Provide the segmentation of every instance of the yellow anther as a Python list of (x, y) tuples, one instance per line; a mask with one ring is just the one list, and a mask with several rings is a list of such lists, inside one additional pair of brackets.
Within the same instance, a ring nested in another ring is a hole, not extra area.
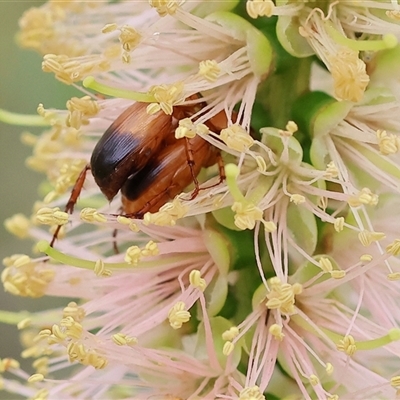
[(102, 29), (101, 32), (105, 34), (108, 33), (112, 32), (118, 29), (116, 28), (118, 27), (116, 23), (108, 23), (110, 24), (106, 24)]
[(59, 326), (60, 325), (54, 324), (52, 327), (52, 334), (49, 338), (52, 343), (56, 342), (56, 343), (64, 341), (68, 336), (64, 329)]
[(5, 220), (4, 225), (7, 230), (14, 235), (22, 239), (27, 237), (29, 233), (30, 223), (29, 219), (24, 216), (23, 214), (19, 213), (12, 216), (12, 217)]
[(157, 213), (145, 213), (143, 220), (145, 225), (153, 224), (160, 226), (174, 226), (177, 220), (186, 216), (188, 210), (187, 206), (180, 201), (177, 196), (172, 202), (168, 202), (163, 206), (160, 209)]
[(265, 16), (266, 17), (271, 17), (273, 14), (275, 6), (272, 0), (247, 0), (246, 6), (246, 10), (249, 16), (254, 19)]
[(50, 208), (44, 207), (37, 211), (36, 216), (36, 221), (42, 224), (49, 225), (64, 225), (69, 222), (68, 221), (68, 215), (66, 212), (60, 211), (59, 207), (54, 208)]
[(133, 337), (120, 333), (116, 334), (115, 333), (112, 337), (113, 342), (119, 346), (123, 346), (125, 345), (129, 346), (133, 346), (138, 343), (138, 341), (136, 337)]
[(192, 286), (199, 289), (199, 290), (203, 291), (205, 290), (207, 285), (205, 279), (204, 280), (201, 276), (201, 272), (198, 270), (192, 270), (189, 275), (189, 281)]
[(253, 386), (251, 387), (247, 387), (240, 391), (239, 396), (239, 400), (265, 400), (265, 397), (260, 390), (258, 386)]
[(368, 254), (364, 254), (360, 256), (360, 261), (364, 262), (368, 262), (372, 261), (373, 258), (372, 255)]
[(107, 218), (102, 214), (97, 211), (96, 209), (92, 208), (85, 208), (81, 210), (80, 215), (81, 220), (88, 223), (95, 223), (93, 222), (103, 223), (107, 222)]
[(257, 170), (260, 172), (266, 172), (267, 168), (266, 162), (264, 158), (262, 156), (258, 155), (255, 158), (255, 160), (257, 164)]
[(216, 60), (205, 60), (205, 61), (201, 61), (199, 64), (199, 75), (203, 77), (205, 79), (210, 82), (214, 82), (217, 80), (219, 73), (220, 75), (221, 70)]
[(105, 268), (105, 264), (103, 260), (100, 259), (95, 262), (94, 270), (94, 274), (95, 272), (96, 276), (103, 277), (111, 276), (112, 272), (110, 269)]
[(193, 123), (190, 118), (185, 118), (179, 121), (179, 126), (176, 128), (175, 133), (175, 138), (178, 139), (185, 138), (183, 137), (190, 138), (194, 138), (196, 135), (196, 129)]
[(359, 102), (362, 98), (365, 90), (369, 82), (369, 77), (366, 71), (366, 65), (358, 56), (358, 52), (348, 48), (342, 48), (339, 52), (328, 57), (330, 64), (330, 71), (334, 81), (334, 86), (335, 96), (342, 100), (347, 100), (355, 102)]
[[(178, 82), (170, 85), (159, 85), (151, 87), (149, 93), (154, 96), (158, 104), (160, 109), (167, 115), (171, 115), (173, 110), (173, 106), (178, 102), (183, 100), (183, 93), (184, 85), (182, 82)], [(155, 103), (151, 103), (147, 108), (147, 112), (152, 109), (152, 104)]]
[(323, 272), (328, 273), (332, 272), (333, 271), (333, 267), (331, 261), (326, 257), (321, 257), (319, 261), (319, 266)]
[(369, 246), (372, 242), (378, 241), (383, 239), (387, 236), (382, 232), (369, 232), (371, 231), (363, 230), (365, 231), (361, 231), (358, 235), (358, 238), (362, 245), (365, 247)]
[(11, 369), (19, 369), (20, 367), (20, 365), (18, 361), (12, 358), (5, 358), (0, 360), (0, 373), (2, 373)]
[(400, 239), (395, 239), (393, 242), (386, 247), (386, 252), (391, 255), (396, 256), (400, 255)]
[(399, 281), (400, 279), (400, 273), (398, 272), (394, 273), (391, 273), (387, 275), (387, 279), (390, 281)]
[(317, 202), (318, 207), (322, 209), (322, 210), (326, 210), (326, 209), (328, 205), (328, 201), (327, 197), (323, 196), (319, 196), (321, 197), (318, 197), (318, 204)]
[(344, 217), (339, 217), (335, 219), (334, 224), (334, 228), (336, 232), (340, 232), (343, 231), (344, 225), (345, 220)]
[(400, 140), (398, 136), (394, 134), (390, 134), (389, 136), (385, 130), (377, 130), (376, 134), (378, 141), (379, 149), (381, 153), (381, 154), (385, 155), (394, 154), (398, 152), (400, 147)]
[(184, 323), (188, 322), (191, 316), (189, 312), (185, 310), (186, 306), (184, 302), (180, 301), (179, 301), (172, 307), (168, 314), (169, 323), (173, 329), (180, 329)]
[(230, 355), (234, 349), (235, 346), (234, 345), (231, 341), (226, 341), (224, 344), (222, 352), (226, 356)]
[(35, 374), (31, 375), (28, 379), (28, 382), (31, 383), (40, 382), (44, 380), (44, 378), (43, 374)]
[(235, 150), (239, 152), (245, 152), (254, 144), (254, 140), (246, 131), (242, 126), (236, 124), (221, 130), (220, 135), (220, 139), (224, 141), (229, 148)]
[(143, 257), (154, 256), (158, 255), (159, 253), (159, 249), (157, 243), (156, 243), (153, 241), (149, 241), (146, 245), (144, 249), (141, 250), (141, 254)]
[(276, 231), (277, 227), (275, 223), (272, 221), (264, 221), (264, 228), (265, 232), (270, 233)]
[(290, 197), (290, 202), (292, 202), (296, 205), (297, 205), (301, 204), (305, 202), (305, 197), (303, 195), (297, 194), (292, 194)]
[(334, 372), (334, 368), (332, 364), (330, 363), (326, 363), (326, 365), (325, 369), (328, 375), (330, 375)]
[(135, 266), (139, 264), (138, 263), (141, 257), (141, 249), (137, 246), (130, 246), (126, 251), (126, 253), (124, 259), (127, 263)]
[(347, 335), (342, 339), (341, 339), (337, 345), (337, 349), (340, 351), (344, 352), (348, 355), (351, 356), (356, 352), (357, 348), (356, 343), (352, 335)]
[(318, 385), (320, 381), (319, 382), (319, 378), (315, 375), (313, 374), (309, 376), (309, 383), (313, 386), (314, 386)]
[(345, 277), (346, 275), (346, 271), (340, 270), (334, 270), (330, 272), (331, 277), (334, 279), (341, 279)]
[(263, 216), (263, 211), (252, 203), (234, 202), (231, 208), (235, 213), (234, 220), (235, 225), (240, 229), (244, 230), (247, 229), (254, 229), (256, 221), (261, 221)]
[(134, 28), (127, 25), (125, 25), (120, 28), (120, 31), (119, 40), (121, 44), (123, 49), (126, 51), (130, 51), (136, 47), (137, 47), (140, 42), (142, 38), (141, 34), (138, 33)]
[(139, 232), (139, 230), (140, 230), (138, 226), (132, 219), (122, 216), (118, 216), (117, 218), (117, 222), (124, 225), (128, 225), (129, 229), (134, 232)]
[(282, 326), (281, 326), (277, 324), (272, 324), (269, 329), (269, 333), (276, 339), (274, 340), (282, 341), (285, 336), (282, 330)]
[(84, 309), (82, 307), (78, 306), (76, 302), (70, 302), (63, 310), (63, 318), (70, 317), (72, 317), (75, 321), (80, 322), (83, 320), (86, 314)]
[(388, 16), (388, 17), (396, 21), (400, 21), (400, 10), (389, 10), (384, 13)]
[(32, 322), (31, 318), (26, 318), (24, 319), (17, 324), (18, 331), (19, 330), (20, 330), (24, 329), (28, 327), (32, 324)]
[(161, 17), (168, 15), (173, 15), (179, 7), (181, 3), (181, 1), (177, 0), (149, 0), (149, 3), (151, 7), (155, 8), (158, 13)]
[(222, 339), (226, 341), (231, 341), (235, 339), (239, 334), (239, 330), (235, 325), (228, 330), (224, 331), (222, 334)]
[(299, 282), (292, 285), (288, 283), (282, 283), (278, 277), (270, 278), (270, 291), (267, 295), (268, 302), (267, 300), (266, 304), (267, 308), (272, 309), (277, 309), (283, 314), (290, 315), (296, 313), (295, 306), (294, 308), (295, 300), (295, 296), (302, 292), (302, 286)]
[(400, 386), (400, 376), (395, 376), (390, 379), (390, 383), (392, 387), (399, 388)]
[(327, 166), (325, 171), (325, 175), (324, 175), (326, 179), (330, 179), (337, 178), (339, 173), (339, 171), (337, 167), (333, 161), (331, 161)]
[(374, 194), (373, 194), (371, 190), (367, 188), (363, 188), (358, 195), (358, 198), (361, 204), (370, 205), (374, 206), (378, 204), (379, 199), (378, 195)]
[(40, 373), (44, 375), (45, 375), (49, 372), (48, 371), (49, 358), (45, 356), (37, 359), (32, 363), (32, 366), (35, 368), (36, 372), (36, 373)]

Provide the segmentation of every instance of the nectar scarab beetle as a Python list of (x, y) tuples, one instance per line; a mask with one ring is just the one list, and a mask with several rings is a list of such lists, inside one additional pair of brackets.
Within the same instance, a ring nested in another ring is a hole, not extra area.
[[(197, 180), (200, 169), (219, 163), (220, 180), (217, 184), (224, 180), (224, 170), (220, 152), (216, 147), (197, 135), (193, 138), (175, 139), (175, 132), (180, 120), (190, 117), (202, 110), (207, 105), (201, 101), (193, 104), (175, 106), (171, 115), (167, 115), (162, 111), (149, 115), (146, 110), (148, 103), (136, 102), (121, 113), (105, 132), (94, 148), (90, 162), (80, 174), (72, 190), (65, 211), (71, 213), (83, 187), (87, 171), (90, 169), (96, 183), (110, 202), (120, 190), (122, 198), (122, 214), (134, 218), (142, 218), (146, 212), (156, 212), (167, 202), (183, 191), (192, 181), (195, 186), (190, 198), (195, 198), (201, 188)], [(216, 133), (227, 127), (228, 123), (225, 113), (222, 111), (204, 123), (210, 130)], [(50, 244), (53, 245), (57, 237), (59, 229), (57, 229)], [(189, 99), (194, 100), (200, 99), (198, 94)]]

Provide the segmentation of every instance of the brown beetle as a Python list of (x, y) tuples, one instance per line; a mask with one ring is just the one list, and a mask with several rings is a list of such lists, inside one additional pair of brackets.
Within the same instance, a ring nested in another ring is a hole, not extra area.
[[(189, 105), (175, 106), (172, 115), (167, 115), (162, 110), (152, 115), (147, 114), (146, 109), (148, 104), (137, 102), (126, 109), (108, 128), (94, 148), (90, 162), (80, 174), (73, 188), (65, 211), (71, 213), (83, 187), (87, 171), (90, 169), (96, 183), (110, 202), (120, 190), (122, 195), (122, 214), (134, 218), (142, 218), (146, 212), (155, 212), (167, 202), (183, 191), (192, 181), (196, 185), (191, 197), (195, 197), (200, 189), (197, 177), (201, 169), (219, 162), (220, 182), (225, 178), (222, 160), (218, 149), (197, 135), (193, 138), (175, 139), (174, 133), (181, 119), (190, 117), (205, 107), (205, 102)], [(211, 131), (219, 133), (228, 123), (225, 113), (221, 111), (205, 123)], [(51, 245), (56, 240), (59, 229), (56, 229)], [(192, 96), (191, 99), (198, 99), (200, 96)]]

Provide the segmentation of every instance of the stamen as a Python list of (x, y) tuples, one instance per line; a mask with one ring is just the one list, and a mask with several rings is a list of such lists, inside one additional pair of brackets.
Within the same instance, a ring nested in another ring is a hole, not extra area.
[(199, 64), (199, 73), (197, 73), (209, 82), (214, 82), (217, 80), (219, 73), (220, 75), (221, 70), (216, 60), (206, 60), (205, 61), (201, 61)]
[(8, 231), (18, 237), (22, 239), (27, 237), (29, 233), (29, 230), (31, 225), (30, 220), (23, 215), (24, 214), (18, 213), (20, 214), (16, 214), (10, 218), (9, 218), (4, 221), (4, 225), (7, 230)]
[(273, 14), (275, 6), (272, 0), (247, 0), (246, 6), (246, 10), (249, 16), (254, 19), (264, 16), (267, 17), (271, 17)]
[(302, 292), (302, 286), (299, 282), (292, 285), (288, 283), (282, 283), (278, 277), (270, 278), (270, 291), (267, 295), (268, 300), (266, 303), (267, 308), (272, 309), (277, 309), (283, 314), (291, 315), (296, 312), (294, 307), (295, 301), (295, 296)]
[(265, 397), (260, 390), (258, 386), (254, 386), (252, 387), (247, 387), (240, 391), (239, 396), (239, 400), (265, 400)]
[(184, 302), (180, 301), (173, 306), (169, 312), (168, 316), (169, 322), (172, 328), (175, 329), (179, 329), (182, 327), (183, 323), (185, 323), (189, 321), (191, 316), (189, 312), (185, 310), (186, 306)]
[(197, 288), (203, 292), (205, 291), (207, 285), (205, 279), (201, 277), (201, 272), (198, 270), (192, 270), (189, 275), (189, 281), (192, 286), (196, 288)]

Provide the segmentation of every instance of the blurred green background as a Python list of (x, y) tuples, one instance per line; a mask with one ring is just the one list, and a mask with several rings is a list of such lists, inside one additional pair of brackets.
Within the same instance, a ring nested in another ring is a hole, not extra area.
[[(15, 112), (35, 114), (38, 103), (43, 103), (46, 108), (65, 108), (66, 100), (77, 93), (75, 89), (67, 87), (54, 79), (53, 75), (42, 72), (41, 67), (42, 56), (29, 50), (19, 48), (16, 44), (15, 37), (18, 27), (18, 20), (25, 10), (42, 5), (44, 1), (15, 1), (0, 1), (0, 24), (2, 31), (0, 38), (0, 108)], [(37, 187), (44, 177), (38, 173), (30, 170), (24, 164), (25, 160), (31, 153), (31, 148), (22, 144), (20, 140), (21, 131), (28, 130), (37, 134), (41, 130), (7, 125), (0, 122), (0, 175), (1, 179), (0, 236), (0, 254), (1, 258), (17, 253), (30, 254), (33, 242), (29, 240), (21, 240), (14, 237), (3, 228), (3, 221), (14, 214), (21, 212), (29, 216), (34, 201), (38, 199)], [(19, 358), (20, 348), (18, 330), (14, 327), (0, 323), (0, 358), (7, 357)], [(34, 300), (27, 298), (21, 298), (5, 293), (1, 284), (0, 289), (0, 309), (16, 311), (45, 308), (47, 299)], [(0, 399), (10, 398), (0, 392)]]

